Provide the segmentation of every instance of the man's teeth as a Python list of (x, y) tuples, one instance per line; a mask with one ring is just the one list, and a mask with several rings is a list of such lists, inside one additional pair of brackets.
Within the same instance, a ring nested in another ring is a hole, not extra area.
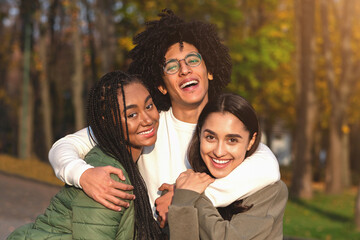
[(181, 86), (179, 87), (184, 88), (188, 86), (193, 84), (197, 84), (198, 82), (196, 80), (192, 80), (192, 81), (187, 82), (181, 85)]
[(154, 131), (154, 128), (151, 129), (147, 131), (141, 132), (138, 134), (143, 135), (148, 134)]
[(212, 159), (215, 163), (220, 164), (225, 164), (229, 162), (231, 160), (220, 160), (212, 158), (214, 159)]

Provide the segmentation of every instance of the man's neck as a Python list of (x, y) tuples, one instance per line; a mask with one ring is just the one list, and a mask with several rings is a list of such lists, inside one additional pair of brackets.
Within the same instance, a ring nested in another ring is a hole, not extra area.
[(202, 104), (195, 106), (185, 106), (181, 105), (181, 106), (174, 104), (172, 107), (172, 111), (175, 118), (181, 121), (189, 123), (194, 123), (196, 124), (198, 120), (198, 118), (201, 112), (205, 106), (207, 102), (203, 102)]

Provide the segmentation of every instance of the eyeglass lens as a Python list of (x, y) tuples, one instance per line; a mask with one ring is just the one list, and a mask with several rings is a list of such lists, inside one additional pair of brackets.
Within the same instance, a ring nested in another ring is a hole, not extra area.
[(199, 65), (200, 65), (202, 59), (200, 54), (195, 52), (193, 52), (186, 55), (184, 59), (176, 60), (178, 59), (171, 59), (167, 61), (164, 67), (164, 71), (169, 74), (174, 74), (178, 72), (180, 68), (180, 61), (184, 60), (186, 65), (191, 67), (195, 67)]

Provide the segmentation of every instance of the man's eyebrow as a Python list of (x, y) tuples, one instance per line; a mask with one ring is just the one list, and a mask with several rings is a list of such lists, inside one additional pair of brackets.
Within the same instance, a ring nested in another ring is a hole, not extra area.
[(145, 103), (150, 99), (152, 98), (150, 94), (146, 97), (145, 102)]

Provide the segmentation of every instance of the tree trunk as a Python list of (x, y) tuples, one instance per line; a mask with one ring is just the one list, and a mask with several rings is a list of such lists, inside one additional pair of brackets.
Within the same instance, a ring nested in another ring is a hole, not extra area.
[(94, 83), (95, 84), (98, 78), (97, 68), (96, 61), (96, 49), (93, 30), (93, 25), (94, 25), (91, 19), (91, 7), (89, 4), (88, 0), (84, 0), (82, 1), (86, 7), (86, 18), (88, 26), (88, 35), (89, 43), (90, 59), (91, 77), (92, 81), (89, 83), (86, 84), (91, 87)]
[(316, 112), (314, 66), (314, 23), (315, 9), (314, 1), (311, 0), (295, 1), (297, 25), (298, 29), (298, 68), (297, 72), (298, 76), (297, 97), (297, 107), (296, 111), (297, 115), (297, 124), (295, 140), (295, 154), (293, 175), (291, 188), (291, 192), (294, 196), (307, 199), (311, 198), (313, 193), (312, 188), (312, 158), (313, 134), (316, 118)]
[[(344, 128), (346, 125), (346, 114), (347, 108), (351, 94), (351, 88), (354, 81), (353, 68), (353, 63), (351, 51), (351, 33), (352, 13), (353, 3), (351, 0), (343, 1), (343, 8), (341, 21), (338, 23), (341, 29), (341, 39), (340, 43), (341, 55), (341, 71), (340, 78), (337, 82), (334, 67), (334, 61), (332, 55), (331, 43), (329, 29), (328, 18), (328, 2), (325, 0), (321, 0), (321, 7), (322, 30), (323, 40), (323, 47), (325, 55), (326, 75), (328, 84), (331, 107), (329, 126), (329, 147), (327, 157), (325, 182), (326, 186), (326, 191), (331, 194), (335, 194), (340, 193), (350, 178), (350, 173), (349, 169), (344, 169), (349, 167), (349, 159), (344, 159), (344, 156), (348, 158), (348, 154), (344, 153), (344, 151), (348, 152), (349, 145), (344, 140)], [(347, 174), (349, 176), (343, 176), (343, 174)]]
[(100, 49), (99, 53), (101, 61), (101, 75), (105, 74), (113, 69), (115, 58), (116, 45), (115, 32), (115, 25), (113, 21), (113, 12), (112, 7), (115, 1), (111, 0), (103, 0), (101, 1), (96, 1), (97, 6), (95, 10), (97, 14), (96, 13), (97, 22), (98, 26), (97, 27), (100, 33)]
[(83, 97), (84, 82), (83, 75), (82, 41), (81, 36), (81, 30), (79, 26), (79, 15), (80, 13), (78, 7), (76, 6), (76, 2), (72, 2), (72, 12), (73, 20), (72, 18), (73, 30), (72, 35), (74, 51), (74, 72), (72, 78), (72, 88), (73, 96), (72, 96), (75, 115), (75, 130), (79, 130), (85, 126), (84, 108), (85, 108)]
[(49, 36), (49, 32), (48, 27), (44, 27), (39, 40), (39, 55), (41, 63), (42, 68), (39, 76), (41, 96), (43, 122), (45, 142), (46, 153), (50, 150), (53, 142), (52, 124), (51, 103), (49, 84), (48, 67), (48, 60), (47, 56), (48, 54), (49, 40), (50, 42)]
[(350, 187), (352, 183), (351, 180), (350, 160), (350, 139), (349, 128), (347, 124), (344, 124), (342, 130), (343, 128), (342, 135), (341, 143), (342, 151), (342, 156), (341, 158), (343, 163), (341, 167), (342, 167), (342, 173), (341, 175), (342, 179), (342, 183), (345, 188), (346, 188)]
[(32, 21), (31, 23), (32, 15), (32, 6), (26, 0), (21, 1), (22, 18), (22, 22), (24, 31), (23, 62), (23, 67), (22, 71), (23, 75), (22, 94), (22, 102), (20, 110), (19, 133), (18, 150), (20, 159), (24, 159), (31, 157), (32, 146), (33, 126), (33, 100), (32, 87), (30, 81), (31, 46), (32, 32)]

